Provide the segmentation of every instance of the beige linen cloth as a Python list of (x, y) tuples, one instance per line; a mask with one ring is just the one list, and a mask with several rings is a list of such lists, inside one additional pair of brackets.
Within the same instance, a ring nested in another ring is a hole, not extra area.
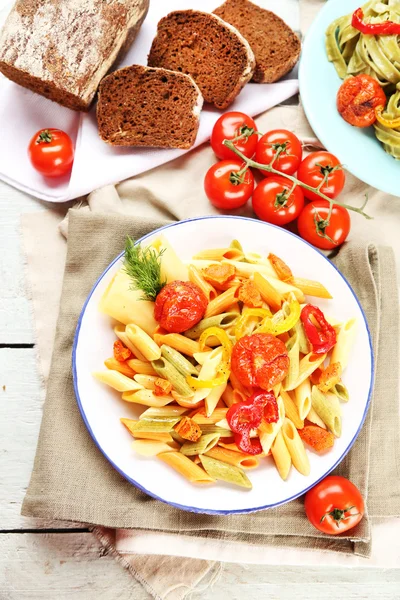
[[(127, 233), (138, 237), (166, 221), (213, 213), (202, 191), (202, 180), (205, 172), (214, 160), (211, 149), (206, 145), (173, 162), (114, 187), (105, 188), (90, 195), (88, 206), (70, 213), (66, 265), (54, 352), (34, 470), (22, 511), (25, 515), (82, 522), (105, 526), (94, 531), (156, 599), (180, 600), (213, 568), (213, 562), (170, 557), (116, 553), (115, 547), (130, 548), (131, 533), (109, 528), (134, 528), (142, 534), (143, 525), (160, 537), (160, 542), (169, 550), (174, 540), (189, 540), (198, 548), (205, 543), (222, 548), (233, 548), (246, 557), (246, 548), (291, 547), (338, 552), (368, 556), (371, 549), (371, 518), (400, 516), (400, 454), (398, 429), (398, 326), (396, 276), (392, 251), (386, 248), (377, 248), (372, 244), (362, 245), (348, 244), (339, 253), (337, 264), (350, 280), (364, 307), (372, 331), (377, 362), (376, 383), (373, 403), (360, 436), (338, 471), (354, 481), (367, 499), (368, 515), (349, 536), (332, 540), (312, 529), (305, 518), (301, 499), (277, 509), (248, 515), (217, 517), (182, 512), (149, 498), (127, 483), (107, 462), (96, 448), (82, 421), (73, 395), (71, 369), (71, 344), (78, 316), (87, 295), (96, 278), (121, 249)], [(53, 212), (24, 219), (23, 226), (42, 368), (46, 380), (61, 286), (61, 265), (65, 259), (65, 245), (55, 231), (59, 216)], [(299, 108), (281, 107), (268, 112), (256, 121), (260, 131), (282, 126), (292, 129), (304, 139), (312, 135)], [(364, 186), (350, 177), (343, 200), (352, 202), (361, 197)], [(383, 206), (387, 198), (377, 192), (372, 192), (370, 201)], [(199, 550), (186, 553), (191, 556), (205, 556)], [(320, 2), (309, 0), (307, 7), (315, 8)]]

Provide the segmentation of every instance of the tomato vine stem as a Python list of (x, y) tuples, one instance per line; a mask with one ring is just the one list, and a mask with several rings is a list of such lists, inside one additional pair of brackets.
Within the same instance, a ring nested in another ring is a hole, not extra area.
[(355, 212), (361, 215), (365, 218), (369, 220), (373, 218), (364, 211), (364, 209), (368, 201), (367, 196), (363, 204), (360, 208), (355, 207), (330, 198), (321, 192), (320, 190), (302, 182), (295, 177), (281, 172), (270, 165), (261, 164), (247, 157), (235, 147), (234, 143), (230, 140), (225, 139), (222, 143), (246, 163), (246, 168), (250, 167), (254, 168), (281, 176), (287, 179), (293, 183), (294, 187), (298, 186), (314, 193), (329, 203), (330, 207), (330, 214), (332, 211), (333, 205), (338, 205), (343, 207), (350, 211)]

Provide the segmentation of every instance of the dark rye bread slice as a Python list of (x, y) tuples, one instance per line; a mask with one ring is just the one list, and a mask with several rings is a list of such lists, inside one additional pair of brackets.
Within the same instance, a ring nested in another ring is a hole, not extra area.
[(258, 83), (270, 83), (275, 82), (288, 73), (296, 64), (300, 56), (301, 46), (299, 38), (283, 20), (272, 12), (264, 9), (247, 0), (228, 0), (214, 11), (214, 13), (238, 29), (243, 36), (247, 39), (255, 55), (256, 65), (252, 80)]
[(100, 137), (107, 143), (117, 146), (143, 146), (188, 149), (194, 145), (199, 125), (199, 118), (203, 100), (199, 89), (191, 77), (184, 74), (162, 69), (135, 65), (117, 70), (105, 77), (100, 84), (97, 111), (97, 117)]
[(165, 17), (158, 23), (157, 34), (152, 44), (148, 59), (148, 65), (156, 67), (161, 67), (190, 74), (198, 85), (205, 101), (213, 104), (218, 108), (223, 109), (230, 105), (247, 82), (251, 79), (255, 65), (254, 55), (248, 43), (236, 29), (216, 16), (209, 13), (191, 10), (174, 11)]

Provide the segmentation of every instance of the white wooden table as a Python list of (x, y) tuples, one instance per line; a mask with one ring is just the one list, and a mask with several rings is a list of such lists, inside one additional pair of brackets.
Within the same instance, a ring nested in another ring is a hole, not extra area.
[[(32, 467), (41, 418), (42, 401), (35, 355), (33, 327), (24, 281), (24, 265), (19, 232), (19, 220), (22, 213), (56, 209), (55, 205), (47, 205), (23, 194), (0, 182), (0, 447), (0, 600), (62, 600), (72, 597), (76, 600), (142, 600), (149, 598), (140, 585), (109, 556), (102, 551), (97, 541), (88, 530), (66, 523), (42, 521), (20, 517), (20, 508)], [(354, 567), (350, 569), (344, 567), (258, 566), (226, 565), (220, 578), (213, 588), (200, 596), (206, 600), (276, 598), (291, 599), (295, 596), (301, 600), (324, 599), (400, 599), (400, 568)], [(399, 220), (389, 239), (395, 241)]]

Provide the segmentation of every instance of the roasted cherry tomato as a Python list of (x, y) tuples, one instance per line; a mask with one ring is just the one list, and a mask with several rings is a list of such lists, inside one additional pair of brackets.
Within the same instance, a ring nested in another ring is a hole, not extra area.
[(306, 205), (300, 214), (297, 223), (298, 231), (301, 237), (318, 248), (327, 250), (335, 248), (342, 244), (346, 239), (350, 231), (351, 223), (349, 213), (346, 208), (336, 204), (333, 207), (331, 217), (328, 225), (327, 219), (329, 212), (329, 202), (321, 199)]
[[(255, 158), (256, 162), (271, 166), (283, 173), (293, 175), (297, 170), (302, 159), (302, 146), (300, 141), (292, 132), (281, 129), (277, 129), (264, 134), (260, 139), (257, 145)], [(263, 176), (271, 175), (266, 171), (259, 170)]]
[(210, 140), (213, 151), (219, 159), (237, 159), (237, 155), (223, 144), (224, 139), (231, 140), (240, 136), (234, 143), (235, 148), (247, 157), (252, 158), (256, 150), (258, 139), (257, 129), (254, 120), (246, 114), (239, 112), (227, 112), (218, 119), (213, 128)]
[(301, 188), (297, 185), (291, 193), (292, 184), (289, 180), (280, 176), (273, 175), (261, 181), (254, 190), (252, 200), (253, 210), (260, 219), (267, 222), (278, 225), (284, 225), (294, 220), (299, 215), (303, 208), (304, 204), (304, 196)]
[(307, 517), (312, 525), (317, 529), (327, 534), (336, 535), (344, 532), (356, 526), (361, 520), (364, 514), (364, 503), (360, 492), (354, 484), (345, 478), (338, 476), (328, 476), (320, 482), (308, 492), (305, 497), (305, 510)]
[[(343, 189), (345, 181), (345, 175), (338, 159), (330, 153), (325, 151), (319, 151), (309, 154), (301, 163), (298, 170), (297, 176), (300, 181), (314, 188), (318, 187), (323, 182), (324, 182), (320, 190), (323, 194), (332, 199), (336, 198)], [(310, 200), (320, 200), (319, 196), (313, 192), (303, 189), (304, 196)]]
[(337, 96), (337, 107), (340, 114), (344, 120), (354, 126), (363, 128), (371, 126), (376, 120), (376, 113), (375, 109), (378, 107), (385, 107), (386, 103), (386, 95), (376, 79), (366, 74), (361, 74), (354, 77), (350, 77), (343, 82), (339, 89)]
[(247, 387), (256, 387), (266, 390), (271, 390), (276, 384), (280, 382), (286, 377), (289, 367), (289, 359), (286, 347), (284, 343), (270, 334), (264, 334), (260, 333), (242, 337), (233, 347), (231, 361), (231, 369), (242, 384)]
[(173, 281), (162, 288), (156, 299), (154, 314), (155, 318), (166, 331), (173, 333), (179, 333), (191, 328), (203, 318), (208, 302), (206, 297), (198, 286), (190, 282), (177, 281)]
[(45, 129), (37, 132), (31, 139), (28, 149), (29, 158), (34, 168), (43, 175), (47, 177), (59, 177), (65, 175), (71, 171), (74, 155), (74, 149), (72, 141), (66, 133), (58, 129)]
[(254, 178), (252, 172), (248, 169), (242, 173), (240, 172), (244, 165), (240, 160), (225, 160), (217, 163), (210, 168), (206, 174), (204, 182), (205, 193), (210, 201), (216, 208), (223, 209), (232, 209), (237, 208), (245, 204), (251, 196), (254, 188)]

